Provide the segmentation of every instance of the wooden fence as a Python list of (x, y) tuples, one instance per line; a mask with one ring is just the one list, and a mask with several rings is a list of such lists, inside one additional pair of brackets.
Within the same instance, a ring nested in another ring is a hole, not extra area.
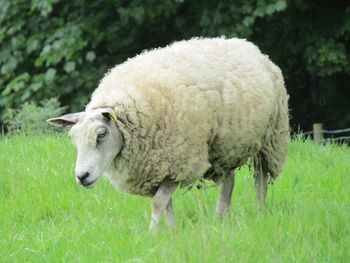
[(323, 127), (322, 123), (316, 123), (314, 124), (313, 125), (313, 129), (314, 130), (301, 133), (304, 136), (312, 136), (315, 142), (319, 143), (328, 142), (326, 141), (343, 142), (350, 142), (350, 128), (341, 129), (333, 130), (327, 130), (323, 129)]

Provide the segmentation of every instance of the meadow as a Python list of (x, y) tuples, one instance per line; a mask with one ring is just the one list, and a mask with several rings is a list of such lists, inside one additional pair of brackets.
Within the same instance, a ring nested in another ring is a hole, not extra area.
[(253, 178), (246, 166), (237, 172), (230, 216), (222, 222), (215, 215), (215, 205), (219, 188), (195, 189), (188, 191), (181, 189), (176, 191), (173, 202), (178, 226), (171, 231), (163, 220), (157, 235), (148, 230), (150, 215), (150, 199), (117, 192), (104, 178), (94, 188), (87, 190), (77, 185), (74, 178), (75, 150), (66, 136), (48, 135), (27, 137), (21, 135), (0, 138), (0, 262), (350, 262), (350, 147), (331, 144), (317, 145), (310, 141), (295, 139), (291, 145), (288, 160), (280, 177), (270, 186), (266, 208), (259, 213), (256, 206)]

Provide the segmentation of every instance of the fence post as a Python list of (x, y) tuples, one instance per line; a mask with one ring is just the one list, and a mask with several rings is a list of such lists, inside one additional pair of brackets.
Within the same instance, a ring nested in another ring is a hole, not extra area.
[(313, 137), (315, 142), (317, 143), (321, 143), (323, 140), (323, 127), (322, 123), (314, 123), (313, 126)]

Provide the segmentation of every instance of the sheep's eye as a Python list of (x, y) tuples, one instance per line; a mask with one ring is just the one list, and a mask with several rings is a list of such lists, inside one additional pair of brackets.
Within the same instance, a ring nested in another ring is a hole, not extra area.
[(107, 132), (106, 130), (105, 132), (101, 133), (100, 132), (97, 136), (98, 139), (102, 139), (106, 136)]
[(96, 129), (97, 138), (96, 136), (96, 146), (99, 146), (104, 139), (108, 133), (108, 129), (102, 126), (101, 128), (101, 126)]

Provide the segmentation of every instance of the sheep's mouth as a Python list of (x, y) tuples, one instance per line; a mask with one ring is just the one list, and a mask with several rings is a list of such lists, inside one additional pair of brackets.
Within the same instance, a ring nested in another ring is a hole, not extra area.
[(95, 180), (91, 181), (86, 181), (83, 183), (81, 183), (82, 186), (86, 188), (90, 188), (94, 187), (97, 180), (96, 178)]

